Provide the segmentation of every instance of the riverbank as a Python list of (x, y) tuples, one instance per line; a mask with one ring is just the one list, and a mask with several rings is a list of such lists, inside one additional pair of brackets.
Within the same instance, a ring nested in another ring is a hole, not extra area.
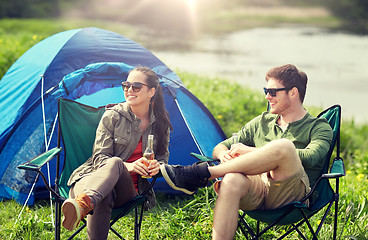
[(223, 10), (206, 17), (203, 22), (203, 31), (215, 34), (228, 33), (241, 30), (262, 27), (270, 27), (279, 26), (285, 24), (291, 24), (295, 25), (297, 24), (322, 27), (327, 28), (335, 28), (339, 26), (339, 20), (334, 17), (325, 9), (321, 7), (297, 7), (281, 6), (267, 7), (252, 6), (248, 7), (244, 7), (233, 9)]
[(161, 0), (138, 2), (133, 5), (126, 1), (113, 1), (91, 0), (88, 8), (75, 6), (62, 13), (65, 18), (70, 18), (97, 19), (116, 22), (124, 24), (134, 25), (140, 28), (146, 28), (160, 34), (171, 35), (178, 35), (190, 37), (199, 33), (204, 34), (216, 34), (227, 33), (244, 29), (258, 27), (272, 26), (276, 24), (289, 24), (293, 23), (302, 24), (311, 24), (322, 27), (335, 27), (340, 23), (324, 7), (314, 3), (306, 2), (302, 4), (291, 1), (279, 0), (244, 0), (240, 1), (236, 0), (201, 0), (199, 1)]
[(18, 30), (25, 30), (37, 34), (42, 32), (50, 35), (67, 29), (94, 26), (113, 31), (130, 38), (139, 43), (148, 43), (145, 48), (164, 49), (179, 49), (186, 50), (191, 48), (192, 44), (201, 36), (205, 35), (220, 36), (243, 30), (264, 27), (276, 27), (281, 25), (310, 26), (337, 29), (340, 25), (340, 21), (332, 15), (323, 7), (314, 5), (294, 6), (287, 5), (281, 0), (264, 0), (260, 1), (248, 0), (238, 1), (234, 0), (230, 1), (217, 0), (185, 1), (160, 0), (148, 1), (144, 4), (131, 5), (128, 1), (108, 1), (92, 0), (87, 8), (82, 5), (76, 5), (64, 10), (60, 18), (48, 19), (0, 19), (0, 35), (2, 30), (13, 32)]

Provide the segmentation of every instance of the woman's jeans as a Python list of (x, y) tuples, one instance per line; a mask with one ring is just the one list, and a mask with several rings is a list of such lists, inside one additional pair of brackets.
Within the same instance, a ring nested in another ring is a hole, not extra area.
[(120, 207), (137, 195), (131, 176), (121, 159), (116, 157), (114, 157), (107, 160), (105, 165), (88, 175), (87, 175), (74, 184), (71, 189), (69, 194), (72, 199), (83, 193), (89, 196), (94, 205), (93, 214), (87, 215), (87, 230), (89, 239), (107, 239), (110, 226), (110, 218), (112, 207)]

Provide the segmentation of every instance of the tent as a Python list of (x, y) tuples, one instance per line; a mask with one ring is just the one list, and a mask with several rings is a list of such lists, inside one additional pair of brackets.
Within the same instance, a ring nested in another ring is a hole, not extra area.
[[(216, 144), (225, 138), (223, 131), (207, 108), (191, 93), (187, 90), (178, 76), (148, 50), (133, 41), (113, 32), (96, 28), (83, 28), (58, 33), (38, 43), (21, 56), (10, 68), (0, 82), (0, 200), (13, 199), (21, 203), (25, 202), (29, 192), (33, 192), (27, 204), (33, 204), (35, 199), (45, 197), (43, 181), (39, 181), (33, 186), (35, 177), (27, 172), (16, 169), (18, 165), (34, 157), (48, 149), (56, 146), (57, 104), (57, 99), (62, 96), (94, 107), (124, 101), (121, 85), (121, 81), (131, 68), (138, 66), (146, 66), (152, 68), (160, 77), (160, 84), (163, 88), (166, 108), (168, 109), (174, 129), (170, 138), (170, 156), (169, 163), (174, 164), (190, 164), (196, 161), (189, 156), (190, 152), (209, 155)], [(156, 191), (162, 191), (168, 193), (174, 192), (161, 178), (155, 185)], [(41, 170), (54, 182), (55, 174), (55, 165), (53, 160), (46, 169)]]

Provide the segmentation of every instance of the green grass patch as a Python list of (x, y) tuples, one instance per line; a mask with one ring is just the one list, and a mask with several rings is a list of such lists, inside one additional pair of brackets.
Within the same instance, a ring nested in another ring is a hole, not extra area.
[(67, 30), (88, 27), (96, 27), (105, 29), (119, 33), (125, 36), (130, 37), (137, 35), (139, 40), (139, 35), (137, 34), (137, 30), (130, 26), (114, 22), (93, 20), (75, 19), (70, 20), (66, 19), (0, 19), (0, 79), (15, 61), (24, 53), (34, 45), (46, 38), (57, 33)]
[[(158, 194), (158, 205), (150, 211), (144, 213), (144, 218), (142, 224), (141, 239), (211, 239), (213, 211), (216, 196), (211, 186), (200, 190), (192, 196), (186, 196), (182, 195), (178, 196)], [(348, 174), (341, 182), (341, 190), (338, 221), (338, 239), (368, 239), (368, 209), (367, 205), (368, 185), (367, 177), (348, 172)], [(39, 201), (34, 206), (26, 208), (17, 224), (13, 225), (22, 207), (13, 201), (0, 202), (0, 211), (2, 215), (0, 222), (0, 239), (52, 239), (54, 234), (52, 224), (50, 223), (50, 206), (48, 201)], [(133, 215), (131, 214), (121, 219), (115, 226), (115, 229), (128, 239), (133, 239)], [(333, 227), (333, 219), (331, 214), (327, 217), (327, 222), (323, 227), (319, 235), (321, 239), (330, 240)], [(271, 239), (275, 238), (286, 231), (286, 227), (279, 227), (271, 229), (267, 235), (266, 239)], [(321, 217), (321, 212), (312, 218), (312, 224), (315, 229)], [(86, 230), (83, 230), (76, 239), (87, 239)], [(63, 240), (71, 234), (62, 228), (61, 236)], [(236, 234), (236, 239), (246, 239), (239, 231)], [(297, 233), (285, 239), (298, 239)], [(255, 226), (255, 221), (247, 217), (246, 219), (250, 221), (251, 225)], [(109, 239), (119, 239), (110, 232)], [(308, 233), (307, 227), (302, 227), (302, 233)], [(312, 238), (307, 234), (308, 239)]]

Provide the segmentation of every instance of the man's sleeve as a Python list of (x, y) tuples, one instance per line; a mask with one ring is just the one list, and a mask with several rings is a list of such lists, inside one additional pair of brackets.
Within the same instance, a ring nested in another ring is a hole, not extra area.
[[(258, 116), (257, 118), (255, 118), (249, 122), (244, 126), (237, 132), (238, 142), (244, 144), (248, 146), (254, 146), (254, 144), (253, 140), (254, 136), (255, 128), (259, 120)], [(229, 150), (231, 146), (231, 145), (235, 143), (236, 142), (233, 136), (229, 138), (220, 143), (221, 144), (225, 145)]]
[(302, 161), (304, 168), (312, 168), (319, 163), (319, 161), (325, 157), (329, 150), (332, 143), (332, 134), (333, 136), (332, 130), (330, 126), (325, 119), (319, 119), (316, 125), (312, 128), (310, 137), (311, 139), (310, 143), (303, 149), (297, 149), (299, 156)]

